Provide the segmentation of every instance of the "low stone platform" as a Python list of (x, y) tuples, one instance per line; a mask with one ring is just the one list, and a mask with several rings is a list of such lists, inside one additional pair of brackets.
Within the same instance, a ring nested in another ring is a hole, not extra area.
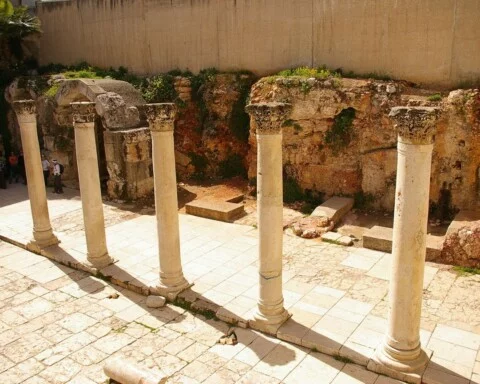
[[(392, 249), (392, 240), (393, 232), (392, 228), (378, 226), (374, 226), (365, 233), (363, 237), (363, 247), (369, 249), (391, 253)], [(439, 236), (427, 235), (427, 249), (426, 260), (432, 260), (439, 256), (441, 252), (444, 239), (444, 236)]]
[(245, 213), (243, 204), (228, 202), (217, 200), (196, 200), (186, 204), (186, 213), (192, 215), (217, 220), (227, 222), (232, 221)]
[(329, 199), (321, 205), (316, 208), (312, 213), (311, 216), (323, 216), (328, 218), (336, 224), (352, 209), (354, 202), (353, 198), (340, 197), (336, 196)]
[(447, 234), (457, 231), (461, 228), (470, 224), (475, 221), (480, 220), (480, 211), (467, 210), (463, 210), (458, 212), (454, 219), (448, 227)]

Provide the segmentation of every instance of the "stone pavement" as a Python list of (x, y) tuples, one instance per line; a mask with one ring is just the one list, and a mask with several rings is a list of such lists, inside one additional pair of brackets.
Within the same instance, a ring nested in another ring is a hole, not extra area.
[(301, 383), (316, 382), (341, 384), (350, 383), (393, 384), (399, 382), (367, 371), (362, 367), (246, 329), (237, 328), (238, 345), (219, 345), (216, 341), (228, 331), (229, 326), (223, 322), (188, 312), (171, 304), (159, 309), (146, 308), (145, 297), (70, 268), (0, 241), (0, 380), (1, 384), (20, 383), (36, 384), (79, 383), (105, 383), (107, 379), (102, 370), (106, 360), (120, 356), (128, 359), (146, 369), (152, 369), (170, 378), (168, 383), (285, 383)]
[[(353, 382), (351, 373), (338, 374), (339, 369), (358, 370), (366, 377), (357, 382), (386, 382), (384, 377), (378, 377), (358, 366), (342, 363), (349, 361), (364, 366), (381, 341), (386, 328), (388, 276), (391, 255), (359, 248), (349, 248), (298, 238), (287, 233), (284, 237), (284, 288), (285, 306), (294, 316), (279, 329), (276, 340), (244, 329), (238, 333), (254, 335), (276, 345), (270, 352), (257, 353), (257, 347), (240, 341), (246, 352), (238, 351), (239, 355), (255, 352), (256, 362), (240, 360), (253, 366), (253, 370), (285, 382), (312, 382), (314, 375), (307, 372), (329, 372), (321, 382)], [(112, 313), (106, 313), (105, 318), (118, 318), (141, 327), (145, 316), (161, 319), (163, 315), (158, 316), (140, 305), (145, 298), (129, 291), (133, 290), (147, 294), (158, 280), (155, 216), (139, 215), (104, 204), (107, 220), (107, 240), (110, 253), (119, 262), (102, 270), (101, 274), (129, 290), (119, 288), (123, 295), (115, 300), (105, 299), (104, 282), (55, 264), (48, 259), (5, 245), (0, 252), (0, 265), (9, 269), (3, 275), (13, 274), (15, 282), (21, 273), (43, 288), (53, 281), (68, 280), (69, 284), (59, 287), (53, 286), (51, 296), (59, 295), (84, 304), (97, 300)], [(182, 259), (185, 276), (196, 285), (181, 298), (190, 309), (245, 327), (256, 305), (257, 291), (257, 252), (258, 232), (255, 227), (217, 222), (180, 214)], [(480, 383), (480, 306), (479, 276), (457, 276), (450, 267), (427, 263), (425, 277), (422, 322), (422, 344), (434, 353), (423, 379), (425, 383)], [(85, 259), (85, 242), (79, 214), (81, 203), (76, 191), (66, 189), (66, 195), (48, 195), (53, 228), (63, 243), (47, 250), (47, 256), (78, 267)], [(0, 236), (24, 245), (30, 237), (32, 225), (26, 191), (23, 186), (17, 185), (7, 191), (0, 191)], [(26, 293), (26, 285), (17, 286), (7, 278), (3, 287), (13, 286), (17, 295), (26, 295), (25, 302), (3, 305), (0, 321), (6, 324), (5, 332), (12, 332), (16, 321), (35, 320), (37, 303), (30, 319), (28, 302), (36, 300), (41, 308), (55, 306)], [(195, 323), (213, 324), (222, 332), (229, 328), (225, 324), (187, 313), (177, 307), (170, 306), (160, 311), (175, 311), (177, 319), (164, 326), (168, 329), (174, 324), (184, 327), (182, 337), (198, 341)], [(235, 347), (212, 345), (211, 350), (222, 350), (221, 355), (224, 359), (236, 359)], [(232, 382), (238, 381), (238, 377), (218, 367), (217, 374)], [(68, 370), (69, 364), (61, 365), (66, 359), (53, 362), (59, 370)], [(26, 358), (36, 357), (48, 344), (42, 345)], [(88, 308), (75, 308), (69, 315), (78, 311), (88, 316)], [(316, 353), (312, 349), (335, 356), (338, 360)], [(20, 345), (36, 345), (32, 337)], [(44, 320), (47, 325), (63, 319)], [(139, 298), (138, 304), (131, 301), (130, 296)], [(21, 330), (21, 343), (27, 333)], [(196, 380), (210, 378), (200, 375)], [(66, 273), (80, 278), (65, 277)], [(188, 369), (193, 363), (177, 370)], [(218, 340), (216, 333), (210, 342)], [(207, 362), (195, 359), (195, 364)], [(28, 315), (22, 315), (25, 306)], [(207, 372), (198, 368), (199, 374)], [(80, 368), (72, 377), (84, 369)], [(153, 349), (147, 355), (154, 355)]]

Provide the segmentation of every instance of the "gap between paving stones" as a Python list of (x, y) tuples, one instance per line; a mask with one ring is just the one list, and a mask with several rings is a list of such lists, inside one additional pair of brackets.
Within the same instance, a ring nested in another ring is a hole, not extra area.
[[(123, 281), (113, 277), (112, 269), (120, 271), (124, 274), (129, 274), (113, 264), (109, 266), (110, 272), (106, 274), (75, 259), (58, 245), (42, 249), (40, 253), (27, 249), (27, 245), (0, 235), (0, 239), (13, 245), (71, 268), (89, 273), (95, 277), (120, 287), (145, 296), (158, 294), (155, 287), (145, 285), (132, 276), (133, 281)], [(332, 356), (337, 360), (346, 363), (355, 363), (366, 368), (371, 356), (365, 356), (360, 353), (349, 348), (345, 345), (318, 333), (299, 323), (295, 324), (302, 328), (305, 334), (310, 331), (311, 336), (308, 341), (303, 339), (298, 340), (288, 335), (278, 334), (278, 330), (273, 336), (279, 339), (316, 352), (320, 352)], [(175, 299), (166, 297), (167, 301), (194, 314), (203, 315), (207, 320), (214, 319), (225, 323), (232, 327), (249, 328), (248, 320), (241, 318), (219, 305), (205, 298), (190, 288), (178, 294)], [(53, 248), (55, 252), (51, 253)]]

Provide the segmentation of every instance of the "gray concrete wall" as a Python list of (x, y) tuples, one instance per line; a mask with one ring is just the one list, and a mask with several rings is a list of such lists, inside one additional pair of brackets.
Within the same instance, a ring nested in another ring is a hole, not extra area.
[(179, 68), (195, 71), (211, 66), (222, 70), (249, 69), (261, 75), (300, 65), (316, 66), (320, 65), (363, 73), (376, 72), (416, 82), (451, 86), (480, 78), (480, 1), (476, 0), (194, 0), (77, 0), (73, 1), (38, 3), (38, 14), (42, 22), (44, 33), (41, 41), (40, 62), (44, 64), (55, 62), (71, 64), (84, 60), (98, 66), (105, 67), (122, 65), (137, 73), (148, 74)]

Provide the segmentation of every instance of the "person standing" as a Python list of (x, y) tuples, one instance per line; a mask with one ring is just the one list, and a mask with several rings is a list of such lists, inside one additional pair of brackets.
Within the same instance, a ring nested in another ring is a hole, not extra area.
[(42, 167), (44, 176), (45, 186), (48, 186), (48, 177), (49, 179), (51, 165), (47, 158), (46, 159), (45, 155), (42, 155)]
[(13, 153), (15, 152), (11, 152), (10, 156), (8, 157), (9, 169), (9, 183), (12, 184), (14, 176), (15, 176), (15, 181), (17, 184), (19, 176), (18, 171), (18, 157)]
[(7, 188), (5, 170), (6, 172), (6, 160), (1, 151), (0, 152), (0, 188), (5, 189)]
[(54, 184), (54, 193), (60, 194), (64, 193), (63, 192), (61, 177), (61, 167), (59, 163), (54, 158), (53, 162), (53, 166)]

